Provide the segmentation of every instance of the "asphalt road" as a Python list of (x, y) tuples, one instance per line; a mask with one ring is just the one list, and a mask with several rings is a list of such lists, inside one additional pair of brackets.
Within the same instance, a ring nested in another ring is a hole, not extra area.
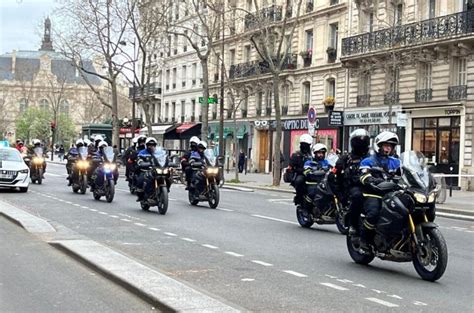
[(157, 312), (151, 306), (94, 272), (63, 254), (4, 218), (0, 218), (0, 250), (3, 254), (0, 258), (0, 307), (2, 312), (127, 312), (131, 311), (142, 312)]
[(130, 195), (123, 180), (117, 186), (117, 193), (113, 203), (95, 201), (90, 193), (83, 195), (74, 194), (66, 185), (64, 166), (50, 164), (44, 185), (31, 185), (26, 198), (20, 193), (1, 191), (0, 198), (32, 213), (64, 226), (75, 232), (127, 254), (197, 289), (215, 295), (252, 311), (325, 311), (378, 312), (389, 309), (397, 312), (410, 311), (471, 312), (474, 304), (473, 281), (474, 223), (442, 218), (436, 219), (448, 244), (449, 258), (446, 274), (436, 284), (421, 280), (410, 263), (396, 263), (374, 260), (369, 267), (354, 264), (346, 250), (345, 237), (339, 234), (334, 225), (315, 226), (311, 229), (303, 229), (297, 225), (290, 195), (264, 191), (246, 192), (222, 190), (220, 209), (212, 210), (204, 203), (198, 207), (189, 206), (183, 186), (173, 185), (170, 195), (170, 208), (165, 216), (158, 215), (154, 208), (149, 212), (142, 211), (134, 196)]

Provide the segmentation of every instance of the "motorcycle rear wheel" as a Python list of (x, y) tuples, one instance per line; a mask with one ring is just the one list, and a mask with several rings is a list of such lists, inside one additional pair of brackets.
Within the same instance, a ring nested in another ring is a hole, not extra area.
[(158, 200), (159, 198), (158, 205), (158, 211), (161, 215), (165, 215), (167, 211), (168, 207), (168, 191), (167, 187), (161, 187), (160, 190), (159, 194), (156, 196)]
[(302, 211), (304, 210), (302, 209), (299, 204), (296, 208), (296, 215), (298, 223), (304, 228), (311, 228), (311, 227), (314, 223), (313, 219)]
[(422, 279), (433, 282), (442, 277), (446, 269), (448, 260), (448, 254), (446, 242), (440, 231), (437, 228), (425, 229), (423, 231), (425, 238), (424, 245), (422, 248), (422, 255), (416, 250), (413, 257), (413, 264), (417, 273), (419, 274)]
[(372, 253), (368, 254), (363, 254), (359, 252), (359, 247), (354, 245), (353, 241), (351, 236), (346, 236), (346, 240), (348, 251), (351, 257), (354, 261), (355, 263), (365, 265), (369, 264), (375, 257), (376, 256)]
[(208, 202), (210, 207), (214, 209), (218, 207), (220, 197), (219, 192), (219, 187), (216, 185), (212, 185), (209, 193), (209, 197)]

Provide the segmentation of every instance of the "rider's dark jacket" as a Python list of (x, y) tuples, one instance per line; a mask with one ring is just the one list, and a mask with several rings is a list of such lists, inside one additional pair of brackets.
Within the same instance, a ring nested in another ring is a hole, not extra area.
[[(381, 198), (382, 195), (373, 188), (371, 186), (372, 184), (384, 181), (400, 173), (400, 160), (391, 156), (381, 156), (380, 154), (376, 153), (362, 160), (360, 164), (360, 174), (361, 172), (360, 181), (363, 186), (363, 192), (364, 196), (369, 197)], [(378, 168), (375, 172), (374, 168)]]

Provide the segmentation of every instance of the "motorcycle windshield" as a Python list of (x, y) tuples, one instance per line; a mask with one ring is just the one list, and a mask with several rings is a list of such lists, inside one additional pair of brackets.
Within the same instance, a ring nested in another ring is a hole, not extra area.
[(208, 160), (212, 166), (216, 166), (216, 157), (214, 151), (211, 149), (206, 149), (204, 153), (205, 156)]
[(88, 155), (88, 151), (87, 147), (81, 147), (78, 149), (78, 153), (79, 155), (82, 160), (86, 160)]
[(331, 153), (327, 155), (327, 158), (326, 158), (330, 166), (335, 167), (336, 163), (337, 162), (339, 158), (337, 154), (333, 153)]
[(36, 156), (41, 157), (43, 157), (43, 148), (39, 147), (35, 148), (34, 147), (34, 152)]
[(424, 155), (420, 152), (414, 151), (408, 151), (401, 154), (400, 158), (402, 169), (402, 176), (405, 182), (409, 185), (413, 187), (421, 188), (423, 190), (428, 190), (430, 187), (430, 173), (425, 166), (425, 159)]
[(157, 160), (160, 166), (163, 167), (166, 165), (167, 158), (167, 154), (165, 150), (164, 150), (160, 147), (158, 147), (155, 152), (154, 155), (154, 156)]
[(105, 147), (104, 150), (104, 154), (107, 160), (107, 161), (112, 162), (114, 161), (114, 152), (112, 147)]

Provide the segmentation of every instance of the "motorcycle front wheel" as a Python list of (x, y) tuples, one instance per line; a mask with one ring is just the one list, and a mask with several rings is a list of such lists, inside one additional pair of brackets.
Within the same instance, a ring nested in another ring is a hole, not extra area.
[(37, 179), (37, 183), (41, 185), (42, 184), (43, 170), (44, 169), (40, 168), (38, 170), (37, 176), (38, 174)]
[(217, 208), (217, 207), (219, 203), (219, 187), (216, 185), (212, 185), (209, 192), (209, 197), (208, 202), (210, 207), (214, 209)]
[(346, 240), (348, 251), (352, 259), (353, 259), (355, 263), (365, 265), (369, 264), (374, 258), (376, 256), (372, 253), (368, 254), (364, 254), (359, 252), (359, 245), (354, 242), (356, 240), (353, 240), (352, 236), (346, 236)]
[(82, 179), (80, 183), (80, 190), (81, 194), (85, 194), (87, 189), (87, 175), (83, 174), (85, 175), (82, 175)]
[(168, 191), (167, 187), (160, 187), (160, 191), (158, 191), (156, 192), (160, 194), (155, 195), (158, 200), (158, 211), (161, 215), (165, 215), (167, 211), (168, 207)]
[(188, 199), (190, 204), (193, 205), (197, 205), (199, 202), (199, 200), (195, 198), (194, 194), (193, 196), (194, 189), (193, 191), (189, 190), (188, 193)]
[(438, 228), (423, 229), (424, 240), (420, 240), (421, 249), (416, 249), (413, 258), (413, 264), (417, 273), (418, 273), (423, 280), (431, 281), (433, 282), (442, 277), (446, 269), (448, 260), (448, 254), (446, 242)]
[(113, 201), (115, 192), (115, 185), (113, 180), (111, 179), (109, 179), (108, 182), (108, 186), (106, 196), (106, 200), (109, 204), (110, 203)]
[(303, 211), (299, 204), (296, 208), (296, 214), (298, 223), (304, 228), (310, 228), (314, 223), (314, 222), (310, 215)]

